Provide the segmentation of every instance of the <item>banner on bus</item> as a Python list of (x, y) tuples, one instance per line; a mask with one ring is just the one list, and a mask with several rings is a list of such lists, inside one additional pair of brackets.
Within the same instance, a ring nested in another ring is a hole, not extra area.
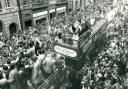
[(77, 52), (74, 50), (70, 49), (57, 45), (56, 46), (55, 44), (54, 49), (56, 52), (66, 56), (73, 57), (77, 57)]

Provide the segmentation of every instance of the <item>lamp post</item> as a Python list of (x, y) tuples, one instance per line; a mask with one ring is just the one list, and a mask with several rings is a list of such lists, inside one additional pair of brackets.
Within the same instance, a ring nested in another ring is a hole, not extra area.
[(17, 3), (19, 16), (20, 21), (21, 29), (23, 32), (23, 28), (22, 19), (22, 15), (20, 6), (20, 2), (21, 1), (17, 0)]

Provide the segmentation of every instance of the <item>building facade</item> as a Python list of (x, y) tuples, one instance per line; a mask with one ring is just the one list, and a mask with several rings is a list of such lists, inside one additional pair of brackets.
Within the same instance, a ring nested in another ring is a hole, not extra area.
[(18, 31), (19, 30), (24, 30), (29, 27), (32, 26), (42, 24), (46, 22), (46, 21), (51, 19), (55, 17), (56, 16), (62, 16), (66, 14), (67, 13), (68, 1), (69, 0), (1, 0), (0, 3), (0, 32), (4, 31), (5, 32), (10, 35), (11, 34), (12, 34)]
[(37, 25), (45, 23), (46, 20), (47, 22), (48, 18), (48, 0), (32, 0), (32, 12), (33, 20), (34, 24), (32, 25)]
[(48, 20), (49, 20), (55, 17), (56, 16), (62, 16), (66, 14), (67, 10), (67, 6), (68, 0), (19, 0), (20, 2), (20, 6), (19, 11), (21, 11), (21, 16), (23, 27), (23, 29), (26, 29), (27, 27), (36, 25), (43, 24)]
[(42, 25), (45, 21), (50, 20), (56, 16), (62, 16), (66, 14), (67, 10), (67, 6), (68, 0), (38, 0), (40, 1), (36, 0), (32, 0), (35, 2), (32, 2), (32, 7), (33, 17), (34, 25), (37, 25), (41, 23)]
[(21, 30), (20, 22), (19, 15), (18, 11), (17, 2), (16, 0), (1, 0), (0, 3), (0, 32), (5, 32), (5, 33), (9, 35), (7, 36), (9, 36), (15, 33), (19, 30)]
[(21, 23), (22, 29), (28, 28), (28, 27), (33, 25), (33, 21), (32, 10), (31, 0), (19, 0), (19, 8)]
[(64, 16), (67, 12), (68, 14), (68, 1), (66, 0), (57, 0), (56, 7), (56, 12), (57, 16), (63, 17), (61, 16)]

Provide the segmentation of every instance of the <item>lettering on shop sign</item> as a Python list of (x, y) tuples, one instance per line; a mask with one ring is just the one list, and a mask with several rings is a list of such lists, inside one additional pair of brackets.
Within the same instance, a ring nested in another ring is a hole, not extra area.
[(76, 57), (77, 56), (77, 52), (73, 50), (69, 49), (59, 46), (54, 46), (54, 50), (59, 53), (70, 57)]

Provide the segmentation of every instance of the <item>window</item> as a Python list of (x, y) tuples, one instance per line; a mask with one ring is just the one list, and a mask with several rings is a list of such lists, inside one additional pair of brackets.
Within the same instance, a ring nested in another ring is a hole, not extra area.
[(36, 20), (36, 25), (41, 25), (39, 24), (45, 25), (46, 21), (46, 18), (43, 18)]
[(45, 0), (37, 0), (37, 3), (45, 3)]
[(6, 7), (10, 7), (11, 5), (11, 1), (10, 0), (6, 0)]
[(22, 3), (24, 5), (28, 4), (28, 0), (23, 0)]
[(32, 3), (38, 4), (45, 3), (46, 0), (32, 0)]

